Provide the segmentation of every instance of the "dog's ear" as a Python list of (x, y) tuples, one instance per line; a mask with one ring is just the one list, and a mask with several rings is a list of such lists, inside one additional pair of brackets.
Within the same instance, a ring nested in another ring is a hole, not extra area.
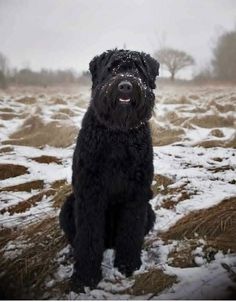
[(112, 51), (105, 51), (107, 52), (103, 52), (101, 55), (97, 56), (94, 57), (89, 64), (89, 70), (91, 74), (92, 78), (93, 86), (95, 86), (98, 82), (100, 78), (101, 78), (104, 71), (105, 66), (112, 53)]
[(159, 75), (159, 69), (160, 65), (158, 61), (149, 55), (147, 54), (142, 54), (142, 60), (143, 62), (148, 75), (149, 83), (150, 87), (153, 89), (157, 88), (156, 87), (155, 81), (157, 76)]
[(100, 57), (101, 56), (96, 56), (90, 61), (89, 66), (89, 70), (91, 74), (92, 78), (93, 85), (94, 84), (97, 82), (98, 76), (98, 72), (99, 68), (98, 68)]

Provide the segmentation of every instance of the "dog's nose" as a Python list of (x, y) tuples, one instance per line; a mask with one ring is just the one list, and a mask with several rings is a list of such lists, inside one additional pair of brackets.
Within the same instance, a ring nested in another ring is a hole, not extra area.
[(133, 86), (131, 82), (127, 81), (121, 81), (118, 86), (118, 90), (123, 93), (131, 93), (133, 88)]

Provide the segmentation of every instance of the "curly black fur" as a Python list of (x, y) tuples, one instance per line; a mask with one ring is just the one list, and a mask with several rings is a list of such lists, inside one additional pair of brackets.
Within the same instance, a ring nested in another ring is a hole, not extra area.
[[(151, 185), (153, 177), (153, 155), (150, 131), (147, 121), (151, 116), (155, 97), (153, 91), (155, 87), (155, 79), (158, 74), (159, 63), (149, 55), (133, 51), (115, 49), (106, 52), (94, 58), (90, 63), (90, 71), (92, 75), (92, 96), (89, 108), (84, 116), (73, 158), (72, 175), (73, 194), (65, 201), (60, 214), (60, 224), (67, 236), (74, 249), (75, 264), (72, 278), (75, 290), (82, 290), (84, 286), (95, 287), (101, 279), (101, 262), (105, 248), (115, 248), (115, 265), (120, 271), (128, 276), (141, 266), (140, 255), (144, 237), (153, 226), (155, 218), (154, 212), (148, 202), (152, 197)], [(118, 85), (123, 81), (131, 83), (132, 92), (124, 92), (119, 90)]]

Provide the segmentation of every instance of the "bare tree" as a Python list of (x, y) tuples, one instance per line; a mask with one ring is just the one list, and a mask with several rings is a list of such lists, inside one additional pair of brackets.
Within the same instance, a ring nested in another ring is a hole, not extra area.
[(8, 72), (9, 66), (9, 62), (6, 56), (0, 52), (0, 71), (2, 71), (2, 73), (6, 76)]
[(0, 88), (1, 88), (5, 89), (7, 86), (7, 78), (6, 80), (8, 73), (9, 69), (8, 68), (8, 60), (6, 56), (1, 53), (0, 54)]
[(161, 48), (161, 49), (154, 54), (154, 55), (161, 64), (167, 68), (171, 75), (172, 82), (175, 78), (176, 73), (180, 70), (186, 67), (193, 65), (195, 62), (192, 56), (191, 56), (185, 52), (170, 48)]

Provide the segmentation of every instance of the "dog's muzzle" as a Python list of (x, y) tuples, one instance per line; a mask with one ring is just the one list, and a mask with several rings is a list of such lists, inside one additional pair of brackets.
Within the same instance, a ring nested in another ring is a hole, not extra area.
[(124, 104), (128, 104), (130, 102), (132, 93), (133, 91), (133, 86), (131, 82), (127, 80), (122, 80), (118, 85), (118, 91), (120, 95), (119, 100), (120, 102)]

